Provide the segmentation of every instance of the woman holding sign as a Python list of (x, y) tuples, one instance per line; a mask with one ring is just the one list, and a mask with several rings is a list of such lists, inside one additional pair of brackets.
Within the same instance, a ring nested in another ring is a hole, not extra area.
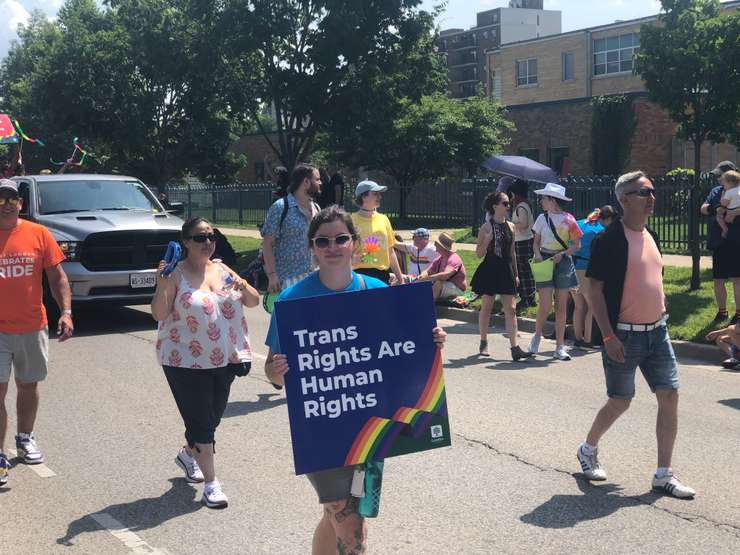
[[(309, 245), (318, 263), (319, 269), (295, 285), (284, 290), (278, 300), (285, 300), (328, 295), (335, 293), (385, 287), (385, 283), (373, 277), (359, 275), (352, 270), (352, 255), (360, 239), (352, 219), (343, 209), (330, 205), (313, 218), (308, 229)], [(324, 507), (324, 513), (315, 531), (313, 539), (313, 553), (364, 553), (366, 549), (366, 524), (363, 516), (358, 512), (359, 498), (354, 496), (353, 479), (358, 467), (348, 466), (311, 473), (307, 475)], [(284, 376), (289, 370), (286, 355), (281, 354), (276, 318), (273, 312), (266, 343), (269, 348), (265, 369), (268, 379), (278, 386), (284, 385)], [(434, 341), (441, 347), (447, 334), (439, 327), (433, 329)]]
[(157, 284), (151, 307), (153, 318), (160, 322), (156, 346), (157, 354), (185, 425), (186, 446), (182, 447), (174, 460), (185, 473), (186, 480), (191, 483), (204, 482), (203, 502), (210, 508), (226, 508), (228, 501), (214, 473), (215, 431), (225, 410), (231, 385), (236, 375), (246, 375), (250, 368), (252, 357), (246, 320), (241, 306), (254, 307), (259, 303), (259, 293), (220, 261), (211, 261), (216, 247), (216, 237), (210, 223), (202, 218), (192, 218), (182, 226), (181, 243), (185, 251), (184, 257), (171, 273), (165, 272), (166, 261), (160, 262), (157, 274)]

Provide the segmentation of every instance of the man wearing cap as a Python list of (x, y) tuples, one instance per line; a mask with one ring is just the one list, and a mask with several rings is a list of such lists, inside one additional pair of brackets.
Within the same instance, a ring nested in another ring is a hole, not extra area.
[(673, 451), (677, 433), (678, 381), (678, 367), (667, 329), (662, 275), (663, 265), (657, 237), (645, 227), (654, 207), (656, 190), (643, 172), (638, 171), (623, 175), (616, 181), (615, 194), (623, 208), (624, 216), (593, 239), (590, 259), (586, 274), (586, 295), (603, 336), (604, 347), (602, 354), (608, 400), (598, 413), (583, 443), (578, 447), (577, 456), (585, 477), (590, 480), (606, 480), (606, 474), (598, 460), (598, 441), (628, 408), (635, 393), (635, 374), (638, 366), (657, 399), (658, 409), (656, 428), (657, 442), (657, 469), (652, 479), (652, 489), (681, 498), (692, 498), (696, 492), (681, 482), (673, 473), (671, 467)]
[(461, 258), (455, 251), (454, 242), (451, 236), (446, 233), (440, 233), (435, 244), (436, 250), (439, 256), (435, 259), (429, 268), (419, 276), (419, 280), (428, 280), (433, 282), (433, 294), (435, 300), (440, 299), (444, 300), (456, 297), (463, 294), (467, 288), (465, 267)]
[(412, 232), (412, 243), (396, 243), (395, 248), (400, 252), (404, 254), (408, 253), (410, 261), (408, 273), (411, 277), (416, 278), (429, 268), (438, 255), (435, 247), (429, 243), (430, 231), (425, 228), (418, 228)]
[(388, 218), (378, 212), (382, 198), (382, 194), (388, 188), (370, 180), (363, 180), (356, 186), (354, 203), (358, 206), (358, 211), (351, 215), (354, 224), (360, 237), (360, 252), (353, 258), (353, 269), (358, 273), (379, 279), (389, 285), (391, 271), (395, 277), (395, 283), (403, 284), (403, 276), (394, 247), (396, 243), (394, 231)]
[(16, 182), (2, 178), (0, 182), (0, 297), (2, 304), (0, 311), (0, 485), (7, 483), (9, 463), (4, 447), (7, 424), (7, 414), (4, 402), (11, 373), (13, 371), (17, 388), (17, 419), (18, 433), (15, 438), (19, 460), (27, 464), (43, 463), (43, 455), (35, 442), (34, 427), (39, 402), (38, 382), (44, 380), (47, 374), (48, 350), (48, 325), (43, 300), (42, 273), (45, 272), (53, 295), (61, 310), (57, 332), (60, 342), (68, 339), (73, 333), (70, 286), (61, 265), (65, 257), (49, 231), (45, 227), (19, 218), (22, 202)]
[[(714, 291), (718, 311), (713, 323), (720, 324), (728, 319), (726, 281), (732, 281), (736, 303), (736, 311), (730, 322), (731, 325), (737, 324), (740, 316), (740, 308), (736, 302), (740, 297), (740, 219), (728, 223), (728, 231), (727, 236), (723, 238), (720, 227), (716, 219), (717, 212), (725, 209), (719, 205), (724, 187), (720, 184), (712, 188), (700, 210), (702, 214), (709, 217), (708, 222), (707, 246), (712, 252)], [(737, 171), (736, 165), (730, 161), (722, 161), (710, 173), (718, 180), (726, 171)], [(736, 209), (726, 212), (732, 217), (740, 215), (740, 210)]]

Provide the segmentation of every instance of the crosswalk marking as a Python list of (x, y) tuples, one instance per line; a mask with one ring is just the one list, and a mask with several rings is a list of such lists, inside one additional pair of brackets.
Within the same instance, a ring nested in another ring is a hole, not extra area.
[[(43, 463), (42, 464), (30, 465), (25, 465), (30, 467), (36, 474), (43, 478), (47, 478), (52, 477), (57, 475), (52, 470)], [(8, 447), (8, 453), (13, 457), (17, 457), (17, 451)]]
[(99, 525), (120, 541), (135, 554), (140, 555), (169, 555), (168, 551), (150, 546), (141, 538), (109, 514), (104, 512), (96, 513), (90, 515)]

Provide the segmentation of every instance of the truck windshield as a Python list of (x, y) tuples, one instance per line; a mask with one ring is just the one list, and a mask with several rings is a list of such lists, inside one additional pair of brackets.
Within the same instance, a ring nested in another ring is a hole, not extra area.
[(98, 180), (73, 180), (41, 182), (38, 183), (39, 208), (40, 214), (52, 214), (106, 210), (144, 210), (152, 212), (160, 212), (161, 208), (151, 192), (142, 183), (135, 181)]

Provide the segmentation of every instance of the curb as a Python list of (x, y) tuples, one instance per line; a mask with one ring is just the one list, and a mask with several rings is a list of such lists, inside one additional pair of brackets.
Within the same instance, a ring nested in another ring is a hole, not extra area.
[[(712, 345), (695, 343), (690, 341), (672, 340), (672, 344), (677, 357), (692, 359), (713, 364), (721, 363), (726, 357), (718, 348)], [(442, 306), (436, 306), (436, 313), (438, 318), (450, 319), (473, 324), (478, 324), (478, 311)], [(518, 317), (518, 331), (533, 333), (535, 329), (535, 320), (528, 318)], [(493, 315), (491, 319), (492, 325), (499, 327), (505, 327), (504, 317)], [(546, 322), (544, 330), (546, 334), (554, 330), (554, 323)], [(569, 324), (566, 328), (566, 338), (573, 339), (573, 328)]]

